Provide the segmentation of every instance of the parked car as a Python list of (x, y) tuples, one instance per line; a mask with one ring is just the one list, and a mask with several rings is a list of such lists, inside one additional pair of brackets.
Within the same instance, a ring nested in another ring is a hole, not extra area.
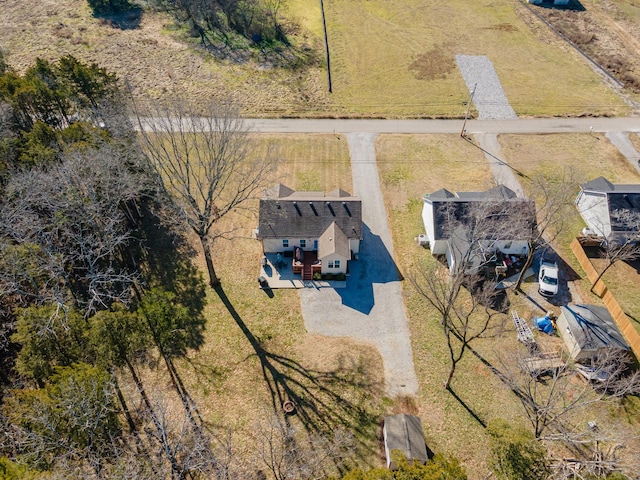
[(552, 296), (558, 294), (558, 275), (559, 271), (557, 263), (548, 261), (542, 260), (540, 265), (539, 276), (539, 293), (545, 296)]

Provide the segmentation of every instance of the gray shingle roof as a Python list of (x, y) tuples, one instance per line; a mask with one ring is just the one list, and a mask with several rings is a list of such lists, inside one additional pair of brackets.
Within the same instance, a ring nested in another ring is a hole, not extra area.
[(362, 205), (360, 199), (342, 190), (338, 189), (326, 194), (322, 192), (296, 192), (280, 183), (266, 191), (259, 204), (258, 238), (319, 238), (334, 221), (347, 238), (362, 239)]
[(640, 184), (613, 184), (603, 177), (602, 176), (581, 185), (582, 190), (589, 191), (607, 193), (615, 193), (619, 194), (630, 193), (640, 193)]
[(581, 304), (569, 305), (561, 307), (562, 314), (565, 318), (573, 336), (581, 349), (597, 349), (609, 347), (613, 347), (628, 350), (629, 347), (608, 310), (604, 307), (593, 305)]
[(416, 416), (405, 414), (398, 414), (384, 417), (385, 445), (388, 456), (392, 450), (400, 450), (409, 461), (418, 461), (423, 464), (428, 461), (428, 455), (421, 422), (420, 418)]
[(602, 176), (581, 185), (582, 190), (587, 192), (602, 193), (606, 194), (609, 214), (609, 220), (611, 224), (611, 229), (616, 232), (626, 232), (632, 230), (637, 230), (637, 221), (632, 221), (630, 226), (615, 213), (618, 211), (627, 211), (640, 213), (640, 184), (613, 184)]
[(318, 258), (321, 259), (333, 254), (336, 253), (348, 259), (350, 258), (351, 254), (349, 246), (349, 241), (345, 234), (344, 234), (334, 221), (331, 224), (319, 238), (318, 247)]
[(451, 229), (449, 223), (455, 224), (459, 222), (463, 222), (469, 210), (469, 207), (484, 202), (495, 202), (506, 201), (515, 203), (522, 202), (522, 214), (530, 215), (533, 211), (533, 206), (530, 200), (518, 197), (514, 191), (503, 185), (499, 185), (482, 192), (457, 192), (454, 194), (444, 189), (439, 190), (430, 195), (425, 195), (425, 201), (433, 204), (434, 214), (435, 240), (439, 239), (446, 238)]

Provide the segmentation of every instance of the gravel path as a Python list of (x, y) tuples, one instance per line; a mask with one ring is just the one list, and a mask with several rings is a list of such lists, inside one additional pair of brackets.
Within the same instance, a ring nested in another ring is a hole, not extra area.
[(486, 56), (471, 56), (457, 54), (456, 61), (467, 86), (471, 93), (475, 87), (475, 93), (473, 96), (473, 102), (479, 113), (479, 119), (516, 119), (517, 115), (510, 105), (504, 93), (499, 79), (491, 61)]
[(327, 336), (343, 336), (374, 345), (382, 356), (384, 368), (386, 393), (393, 397), (401, 395), (415, 395), (418, 390), (418, 381), (415, 372), (410, 336), (397, 269), (392, 257), (393, 246), (380, 186), (375, 156), (375, 144), (376, 134), (366, 133), (348, 133), (355, 196), (362, 198), (364, 231), (359, 259), (351, 263), (346, 289), (300, 289), (302, 311), (306, 328), (310, 332)]
[(636, 170), (640, 172), (640, 153), (636, 149), (629, 139), (627, 132), (607, 132), (606, 136), (611, 142), (627, 159)]

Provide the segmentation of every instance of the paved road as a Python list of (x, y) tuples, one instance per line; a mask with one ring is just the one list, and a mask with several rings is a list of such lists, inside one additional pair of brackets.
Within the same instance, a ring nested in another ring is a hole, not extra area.
[[(365, 119), (246, 119), (246, 123), (256, 132), (265, 133), (355, 133), (359, 132), (378, 133), (461, 133), (464, 120), (387, 120)], [(466, 134), (492, 133), (497, 134), (503, 133), (528, 134), (539, 133), (606, 132), (640, 132), (640, 117), (623, 117), (599, 118), (547, 118), (504, 120), (470, 120), (465, 123)]]
[(393, 258), (393, 245), (379, 181), (375, 155), (375, 144), (376, 134), (368, 133), (347, 134), (350, 148), (354, 193), (363, 200), (363, 220), (364, 226), (362, 247), (358, 260), (350, 264), (350, 275), (345, 289), (304, 289), (300, 291), (303, 317), (307, 331), (328, 336), (346, 336), (358, 341), (369, 343), (377, 348), (383, 360), (386, 393), (392, 397), (400, 395), (415, 395), (418, 391), (418, 382), (414, 367), (410, 335), (398, 274)]

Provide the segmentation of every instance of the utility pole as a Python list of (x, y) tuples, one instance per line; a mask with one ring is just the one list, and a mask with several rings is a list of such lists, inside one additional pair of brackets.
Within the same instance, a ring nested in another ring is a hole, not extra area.
[(470, 93), (470, 98), (468, 103), (466, 112), (465, 117), (460, 135), (462, 137), (466, 136), (465, 135), (465, 128), (468, 117), (475, 92), (476, 91), (477, 83), (475, 83), (473, 88), (471, 92)]
[(327, 71), (328, 89), (329, 93), (332, 93), (331, 66), (330, 68), (330, 57), (328, 40), (325, 13), (323, 0), (320, 0), (321, 14), (324, 34), (325, 52), (326, 57)]

